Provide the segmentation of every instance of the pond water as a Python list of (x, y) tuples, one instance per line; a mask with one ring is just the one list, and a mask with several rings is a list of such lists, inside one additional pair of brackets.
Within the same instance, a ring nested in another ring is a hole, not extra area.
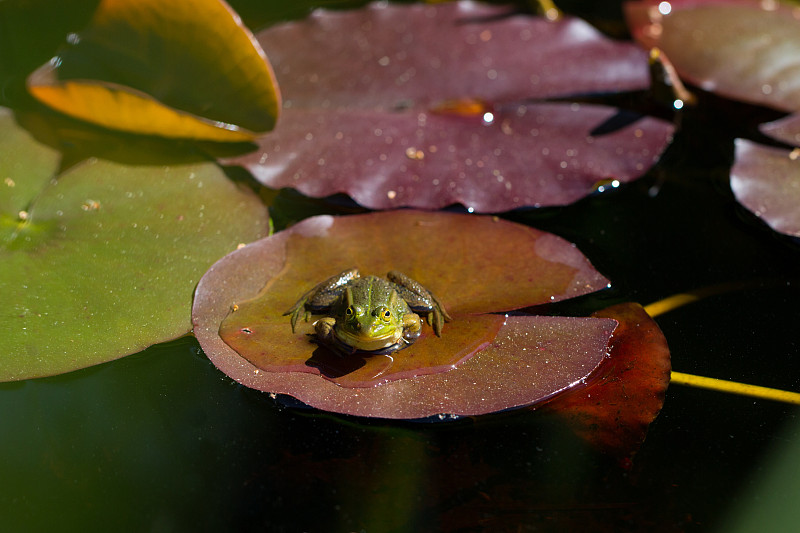
[[(62, 376), (0, 385), (0, 514), (4, 530), (11, 531), (402, 531), (791, 531), (800, 518), (796, 497), (800, 490), (800, 425), (797, 406), (672, 385), (640, 451), (625, 465), (597, 453), (567, 430), (526, 410), (442, 423), (369, 420), (330, 414), (292, 405), (237, 384), (214, 367), (189, 336), (116, 361)], [(673, 370), (791, 390), (800, 390), (798, 315), (800, 244), (774, 233), (735, 203), (727, 182), (734, 136), (753, 135), (757, 124), (776, 114), (703, 94), (700, 111), (686, 110), (681, 130), (662, 162), (641, 180), (563, 208), (509, 213), (503, 217), (554, 233), (574, 242), (613, 285), (613, 289), (564, 305), (565, 313), (584, 313), (625, 300), (647, 304), (673, 294), (722, 283), (742, 286), (657, 317), (671, 349)], [(348, 209), (282, 192), (277, 199), (276, 222), (318, 212), (341, 213)], [(574, 1), (563, 8), (618, 26), (618, 2), (607, 2), (603, 10)], [(256, 25), (265, 19), (253, 15), (255, 1), (240, 8)]]

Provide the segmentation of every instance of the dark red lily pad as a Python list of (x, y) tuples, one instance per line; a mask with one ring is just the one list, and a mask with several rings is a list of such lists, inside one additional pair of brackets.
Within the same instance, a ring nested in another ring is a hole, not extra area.
[(736, 139), (735, 162), (731, 170), (730, 182), (732, 190), (737, 200), (776, 231), (796, 237), (800, 237), (800, 164), (800, 150), (790, 150), (765, 146), (743, 139)]
[(259, 138), (259, 150), (227, 161), (245, 166), (255, 177), (270, 188), (291, 187), (316, 197), (345, 192), (361, 205), (381, 209), (403, 206), (438, 208), (457, 202), (479, 211), (501, 211), (523, 206), (563, 205), (594, 192), (596, 182), (610, 177), (625, 183), (642, 175), (657, 159), (674, 130), (670, 124), (652, 118), (617, 116), (618, 110), (600, 106), (563, 103), (531, 103), (535, 99), (567, 97), (578, 94), (644, 89), (649, 83), (646, 55), (634, 45), (610, 41), (583, 21), (567, 17), (555, 22), (540, 18), (509, 14), (508, 9), (471, 2), (454, 2), (435, 6), (374, 4), (362, 10), (342, 12), (317, 11), (306, 20), (272, 27), (256, 36), (273, 63), (285, 100), (282, 123), (269, 135)]
[(682, 78), (704, 89), (725, 96), (788, 111), (800, 110), (800, 57), (797, 52), (800, 48), (800, 19), (797, 7), (775, 1), (745, 0), (674, 0), (667, 2), (645, 0), (625, 4), (626, 12), (632, 32), (637, 40), (648, 48), (658, 47), (667, 55)]
[(585, 387), (576, 388), (561, 395), (543, 406), (541, 410), (561, 416), (578, 435), (605, 452), (624, 457), (636, 451), (644, 440), (648, 427), (661, 410), (670, 378), (671, 367), (669, 350), (665, 338), (655, 322), (639, 304), (627, 303), (613, 306), (596, 312), (591, 316), (613, 318), (619, 323), (611, 340), (609, 356), (592, 376), (587, 379)]
[[(550, 234), (489, 217), (410, 211), (396, 211), (344, 217), (315, 217), (228, 255), (211, 268), (198, 285), (193, 312), (195, 334), (213, 363), (242, 384), (268, 392), (289, 394), (311, 406), (342, 413), (390, 418), (418, 418), (441, 414), (482, 414), (541, 401), (581, 381), (605, 358), (608, 340), (617, 322), (612, 319), (500, 315), (496, 313), (576, 296), (608, 286), (607, 280), (597, 273), (574, 246)], [(473, 321), (485, 321), (472, 342), (473, 357), (456, 356), (461, 360), (455, 369), (430, 374), (453, 364), (430, 364), (419, 373), (403, 366), (391, 382), (386, 379), (394, 370), (377, 367), (377, 386), (366, 387), (365, 372), (360, 369), (349, 383), (345, 376), (321, 375), (319, 367), (308, 363), (317, 348), (301, 330), (292, 335), (288, 317), (280, 316), (309, 288), (332, 273), (354, 266), (366, 273), (382, 273), (395, 268), (417, 279), (437, 295), (454, 319), (445, 325), (441, 339), (432, 335), (429, 330), (410, 348), (393, 354), (398, 361), (408, 352), (434, 359), (463, 349), (460, 330), (472, 327)], [(220, 326), (235, 307), (249, 313), (248, 306), (260, 306), (261, 321), (253, 324), (261, 350), (240, 354), (222, 339)], [(307, 368), (298, 368), (302, 348)], [(499, 321), (502, 326), (496, 336), (489, 334)]]

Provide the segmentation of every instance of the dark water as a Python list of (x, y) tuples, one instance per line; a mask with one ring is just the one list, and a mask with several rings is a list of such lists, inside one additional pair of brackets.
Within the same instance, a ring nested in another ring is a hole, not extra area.
[[(672, 385), (663, 408), (629, 469), (593, 451), (564, 429), (525, 411), (441, 424), (370, 421), (284, 406), (269, 396), (235, 384), (211, 365), (192, 338), (186, 338), (104, 365), (58, 377), (0, 385), (0, 531), (371, 531), (793, 531), (800, 520), (800, 427), (795, 406)], [(754, 136), (755, 124), (775, 114), (705, 96), (700, 109), (684, 113), (682, 130), (662, 162), (640, 181), (561, 209), (507, 214), (506, 218), (551, 231), (573, 241), (613, 283), (613, 290), (573, 304), (590, 310), (621, 301), (648, 303), (676, 293), (721, 283), (742, 283), (744, 288), (708, 298), (656, 318), (671, 347), (674, 370), (800, 391), (798, 315), (800, 244), (777, 235), (736, 204), (726, 183), (734, 136)], [(574, 1), (568, 7), (612, 29), (619, 27), (617, 2), (586, 7)], [(340, 212), (340, 208), (283, 195), (278, 200), (278, 221), (308, 210)], [(243, 3), (241, 12), (259, 22), (253, 3)]]

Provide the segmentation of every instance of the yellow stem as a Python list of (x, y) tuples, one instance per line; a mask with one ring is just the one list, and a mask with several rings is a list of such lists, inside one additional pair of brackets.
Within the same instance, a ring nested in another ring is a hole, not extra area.
[(650, 304), (644, 307), (645, 311), (653, 318), (660, 315), (681, 307), (687, 304), (701, 300), (707, 297), (742, 290), (767, 287), (769, 283), (757, 280), (756, 281), (724, 283), (709, 286), (682, 293), (676, 294)]
[(673, 371), (671, 374), (671, 383), (740, 395), (769, 400), (778, 401), (791, 404), (800, 405), (800, 393), (791, 392), (759, 386), (683, 373)]
[(690, 293), (681, 293), (673, 295), (645, 306), (644, 309), (648, 315), (654, 318), (660, 315), (681, 307), (684, 305), (694, 302), (702, 298), (697, 294), (689, 292)]
[[(786, 391), (759, 386), (672, 371), (671, 376), (671, 383), (763, 399), (778, 401), (791, 404), (800, 405), (800, 393)], [(710, 296), (750, 288), (757, 286), (762, 287), (772, 285), (771, 283), (757, 282), (741, 282), (739, 283), (728, 283), (711, 286), (684, 293), (676, 294), (650, 304), (644, 307), (645, 311), (653, 318), (660, 315)]]
[(551, 21), (558, 20), (561, 16), (561, 12), (552, 0), (536, 0), (536, 4), (538, 4), (539, 12), (546, 18)]

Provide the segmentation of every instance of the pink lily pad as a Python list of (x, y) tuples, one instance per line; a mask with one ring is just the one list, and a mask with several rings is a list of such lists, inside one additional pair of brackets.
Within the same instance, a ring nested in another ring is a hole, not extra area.
[(634, 37), (647, 48), (658, 47), (668, 56), (681, 77), (705, 90), (729, 97), (788, 111), (800, 110), (800, 57), (797, 52), (800, 47), (800, 18), (797, 7), (775, 1), (745, 0), (673, 0), (669, 2), (645, 0), (625, 4), (626, 14)]
[(375, 209), (409, 206), (435, 209), (458, 202), (481, 212), (502, 211), (524, 206), (564, 205), (594, 192), (597, 181), (613, 178), (625, 183), (642, 175), (654, 162), (669, 141), (673, 126), (655, 118), (637, 117), (613, 128), (618, 110), (609, 107), (572, 103), (532, 103), (535, 99), (568, 97), (579, 94), (645, 89), (649, 84), (647, 56), (633, 44), (610, 41), (583, 21), (567, 17), (555, 22), (531, 16), (509, 15), (508, 9), (471, 2), (456, 2), (433, 6), (377, 3), (361, 10), (341, 12), (316, 11), (307, 20), (271, 27), (256, 36), (271, 59), (284, 97), (283, 120), (272, 133), (258, 139), (259, 150), (226, 161), (246, 167), (259, 181), (272, 188), (291, 187), (315, 198), (345, 192), (361, 205)]
[[(603, 288), (609, 284), (572, 245), (555, 236), (520, 225), (488, 217), (409, 211), (395, 211), (337, 218), (324, 216), (307, 219), (294, 227), (242, 248), (220, 260), (198, 284), (193, 311), (194, 332), (208, 356), (223, 372), (247, 386), (272, 393), (288, 394), (312, 406), (339, 413), (389, 418), (420, 418), (440, 414), (482, 414), (543, 401), (581, 381), (605, 359), (609, 339), (618, 322), (610, 318), (578, 318), (496, 314), (506, 311), (573, 297)], [(312, 361), (317, 348), (301, 329), (292, 335), (288, 317), (282, 315), (306, 290), (332, 274), (353, 266), (377, 275), (394, 268), (415, 278), (437, 295), (454, 319), (445, 325), (441, 339), (432, 335), (428, 326), (412, 347), (393, 354), (398, 362), (408, 353), (429, 361), (418, 373), (411, 366), (383, 369), (384, 360), (367, 373), (360, 366), (350, 380), (344, 375), (331, 376)], [(240, 353), (226, 341), (225, 318), (254, 311), (249, 306), (259, 307), (261, 322), (252, 322), (259, 350)], [(469, 337), (471, 355), (451, 355), (464, 349), (465, 338)], [(399, 229), (386, 234), (386, 227)], [(463, 330), (473, 331), (462, 338)]]
[(796, 237), (800, 237), (800, 167), (799, 150), (792, 151), (784, 149), (765, 146), (743, 139), (736, 139), (735, 162), (731, 170), (730, 184), (737, 201), (764, 221), (776, 231)]

